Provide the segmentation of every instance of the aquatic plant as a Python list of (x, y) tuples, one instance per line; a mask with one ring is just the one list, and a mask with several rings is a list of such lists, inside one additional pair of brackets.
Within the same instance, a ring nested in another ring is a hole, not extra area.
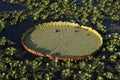
[(4, 28), (5, 30), (5, 21), (1, 19), (0, 20), (0, 33)]
[(12, 40), (6, 39), (7, 38), (3, 36), (3, 37), (0, 38), (0, 46), (2, 47), (8, 45), (14, 45), (14, 42), (10, 41)]
[[(32, 54), (31, 56), (25, 51), (17, 52), (13, 49), (12, 45), (7, 46), (9, 45), (7, 44), (13, 44), (13, 42), (9, 40), (5, 37), (4, 36), (0, 38), (0, 79), (3, 80), (14, 80), (12, 79), (21, 80), (31, 80), (29, 79), (38, 80), (44, 80), (42, 79), (51, 80), (49, 79), (54, 80), (70, 79), (77, 80), (81, 79), (82, 80), (86, 79), (89, 80), (89, 79), (102, 80), (110, 79), (115, 80), (119, 80), (120, 78), (120, 54), (119, 50), (120, 44), (120, 34), (118, 33), (108, 33), (108, 28), (111, 26), (103, 24), (109, 19), (112, 20), (110, 24), (115, 23), (113, 24), (119, 23), (120, 19), (120, 9), (119, 0), (67, 0), (40, 0), (42, 1), (34, 0), (3, 0), (4, 4), (9, 3), (13, 6), (18, 4), (24, 6), (24, 9), (22, 10), (0, 12), (0, 32), (4, 30), (8, 26), (9, 29), (10, 25), (16, 25), (20, 23), (29, 18), (33, 19), (33, 21), (40, 21), (46, 22), (47, 20), (52, 21), (56, 21), (56, 20), (76, 22), (82, 25), (84, 24), (85, 25), (90, 26), (97, 30), (102, 34), (104, 41), (102, 51), (99, 52), (99, 55), (94, 56), (87, 60), (82, 61), (78, 61), (72, 60), (73, 61), (67, 60), (63, 61), (55, 59), (56, 60), (51, 60), (47, 58), (43, 57), (34, 57), (34, 59)], [(34, 60), (28, 60), (28, 58), (32, 59)], [(59, 33), (59, 30), (55, 31)], [(23, 60), (24, 57), (27, 60)], [(107, 68), (109, 65), (110, 69)], [(16, 54), (17, 53), (18, 56), (15, 56)], [(112, 69), (111, 67), (110, 65), (112, 65)], [(4, 50), (2, 49), (5, 48)]]
[[(61, 59), (80, 59), (80, 60), (84, 59), (88, 56), (90, 56), (94, 54), (101, 48), (102, 44), (102, 38), (100, 34), (96, 31), (91, 28), (84, 26), (79, 26), (79, 25), (75, 23), (65, 22), (49, 22), (51, 23), (38, 24), (40, 25), (36, 26), (32, 29), (30, 29), (23, 35), (22, 40), (23, 47), (29, 52), (36, 55), (43, 56), (47, 57), (51, 59), (55, 59), (55, 58), (63, 60)], [(89, 44), (90, 47), (89, 48), (87, 47)], [(92, 50), (90, 50), (90, 48), (91, 46)], [(70, 46), (72, 45), (72, 47), (67, 47)], [(35, 36), (40, 35), (37, 37)], [(71, 41), (68, 40), (71, 39)], [(87, 48), (86, 49), (86, 50), (83, 49)], [(93, 41), (95, 40), (96, 42)], [(77, 43), (77, 48), (76, 46)], [(36, 40), (37, 38), (37, 42)], [(71, 44), (69, 44), (70, 42)], [(53, 35), (54, 34), (56, 35)], [(45, 37), (42, 37), (43, 36)], [(74, 38), (71, 38), (72, 37)], [(37, 46), (39, 47), (36, 47)], [(47, 47), (44, 47), (45, 46)], [(94, 47), (95, 46), (97, 47)]]
[(120, 37), (119, 33), (113, 33), (106, 35), (104, 39), (108, 42), (105, 43), (106, 47), (106, 49), (111, 52), (117, 51), (117, 47), (119, 47), (120, 45)]
[(10, 47), (5, 49), (5, 53), (10, 56), (14, 55), (14, 54), (16, 50), (14, 47)]

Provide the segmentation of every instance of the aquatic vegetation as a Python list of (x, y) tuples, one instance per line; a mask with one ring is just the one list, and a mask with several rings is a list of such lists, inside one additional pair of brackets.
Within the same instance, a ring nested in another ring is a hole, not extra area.
[(2, 47), (3, 46), (10, 45), (14, 45), (14, 42), (10, 41), (12, 40), (6, 39), (7, 38), (3, 36), (3, 37), (0, 38), (0, 46)]
[(117, 51), (117, 49), (120, 45), (120, 34), (118, 33), (112, 33), (107, 35), (106, 35), (104, 39), (108, 42), (105, 43), (106, 47), (106, 50), (110, 51), (108, 52), (112, 52)]
[[(3, 0), (4, 4), (11, 4), (11, 6), (18, 5), (20, 5), (24, 7), (24, 9), (20, 10), (6, 11), (0, 12), (0, 32), (4, 31), (8, 27), (13, 26), (21, 23), (25, 21), (23, 20), (32, 19), (34, 23), (35, 22), (40, 21), (44, 22), (49, 21), (70, 21), (75, 23), (79, 23), (81, 25), (90, 26), (100, 32), (103, 37), (103, 45), (102, 49), (99, 53), (99, 55), (97, 55), (93, 56), (88, 59), (82, 61), (70, 60), (64, 60), (62, 61), (57, 59), (51, 60), (45, 57), (38, 57), (28, 54), (25, 50), (18, 52), (19, 50), (15, 48), (14, 47), (13, 42), (5, 37), (4, 36), (0, 38), (0, 79), (3, 80), (34, 80), (65, 80), (71, 79), (74, 80), (105, 80), (109, 79), (114, 80), (119, 80), (120, 78), (120, 48), (119, 50), (120, 44), (120, 33), (112, 32), (114, 33), (109, 33), (108, 29), (112, 23), (117, 24), (120, 22), (120, 1), (118, 0)], [(107, 26), (105, 23), (109, 18), (110, 22), (111, 21)], [(60, 32), (56, 29), (56, 33)]]
[(0, 20), (0, 33), (4, 28), (5, 30), (5, 21), (1, 19)]
[[(47, 57), (51, 59), (56, 59), (54, 58), (61, 59), (71, 59), (82, 60), (86, 58), (89, 56), (93, 55), (100, 50), (101, 46), (102, 46), (103, 40), (100, 34), (96, 31), (91, 28), (90, 28), (86, 26), (80, 26), (79, 24), (75, 23), (66, 22), (62, 22), (58, 21), (60, 22), (52, 22), (40, 24), (31, 29), (31, 27), (24, 35), (23, 33), (22, 42), (23, 46), (27, 51), (31, 53), (39, 56), (43, 56)], [(76, 46), (77, 44), (77, 48)]]
[(5, 49), (5, 54), (9, 55), (10, 56), (14, 55), (14, 54), (16, 50), (14, 47), (9, 47)]

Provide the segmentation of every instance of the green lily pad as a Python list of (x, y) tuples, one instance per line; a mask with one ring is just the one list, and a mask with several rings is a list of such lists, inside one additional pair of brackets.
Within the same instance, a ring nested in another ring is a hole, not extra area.
[(30, 29), (23, 35), (22, 40), (23, 45), (25, 49), (31, 53), (42, 56), (48, 56), (50, 58), (58, 58), (62, 59), (67, 58), (76, 58), (81, 59), (79, 58), (91, 55), (100, 49), (102, 45), (103, 41), (101, 36), (98, 32), (91, 28), (86, 26), (80, 26), (80, 25), (76, 23), (66, 22), (48, 22), (50, 23), (46, 23), (40, 24), (38, 25), (33, 28)]

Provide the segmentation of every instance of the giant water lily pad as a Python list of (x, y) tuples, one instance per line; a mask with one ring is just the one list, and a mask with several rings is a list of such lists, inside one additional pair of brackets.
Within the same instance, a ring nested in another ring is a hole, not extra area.
[(52, 58), (65, 59), (83, 59), (90, 55), (92, 55), (98, 51), (99, 51), (101, 47), (103, 42), (102, 43), (102, 38), (100, 34), (95, 30), (89, 27), (85, 26), (80, 26), (80, 25), (76, 23), (66, 22), (48, 22), (50, 23), (46, 23), (40, 24), (38, 25), (33, 28), (30, 29), (23, 35), (22, 40), (23, 47), (29, 52), (36, 55), (50, 57), (48, 58), (54, 59)]

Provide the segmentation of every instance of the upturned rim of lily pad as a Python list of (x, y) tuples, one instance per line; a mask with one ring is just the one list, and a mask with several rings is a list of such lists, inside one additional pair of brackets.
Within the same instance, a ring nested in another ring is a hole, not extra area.
[[(23, 47), (24, 47), (26, 51), (28, 51), (30, 53), (38, 56), (47, 57), (51, 59), (66, 60), (66, 59), (75, 60), (82, 60), (86, 59), (90, 56), (92, 56), (99, 52), (101, 50), (103, 43), (103, 39), (101, 35), (102, 34), (100, 34), (95, 30), (90, 27), (86, 26), (78, 25), (80, 24), (69, 22), (65, 22), (60, 21), (56, 22), (50, 22), (37, 25), (34, 27), (27, 30), (23, 35), (21, 39)], [(57, 25), (67, 24), (72, 26), (76, 26), (91, 32), (96, 35), (99, 39), (100, 40), (100, 44), (99, 49), (97, 49), (91, 53), (87, 54), (89, 55), (85, 55), (79, 56), (81, 55), (70, 57), (65, 57), (57, 56), (53, 56), (50, 54), (49, 53), (45, 54), (44, 54), (40, 51), (35, 50), (26, 45), (26, 43), (24, 41), (25, 36), (29, 33), (33, 32), (37, 27), (43, 25), (41, 26), (45, 26), (49, 24), (56, 24), (54, 25), (59, 24)]]

